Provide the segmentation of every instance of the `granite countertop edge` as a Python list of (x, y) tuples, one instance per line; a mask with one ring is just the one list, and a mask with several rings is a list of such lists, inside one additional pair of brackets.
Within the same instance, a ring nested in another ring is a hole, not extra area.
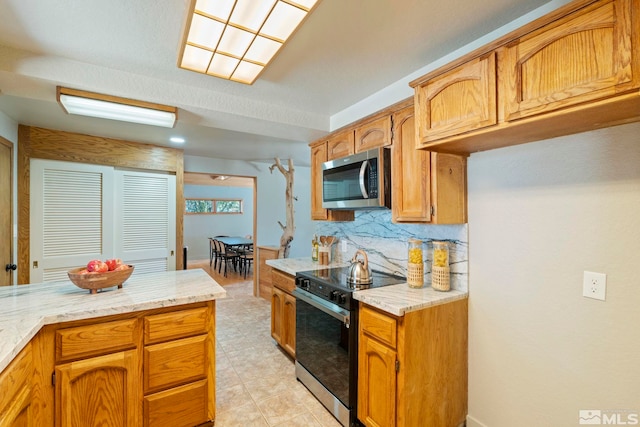
[(170, 307), (225, 298), (227, 292), (203, 270), (197, 269), (135, 275), (125, 282), (121, 289), (113, 287), (91, 295), (88, 290), (80, 289), (68, 281), (12, 286), (0, 290), (0, 303), (5, 309), (0, 312), (0, 372), (2, 372), (38, 332), (46, 325), (71, 321), (88, 319), (165, 307)]
[(350, 265), (350, 262), (333, 262), (327, 265), (322, 265), (317, 262), (312, 260), (311, 257), (301, 257), (297, 258), (290, 258), (270, 259), (265, 261), (267, 265), (290, 275), (295, 276), (298, 272), (305, 271), (325, 269), (339, 267), (346, 267)]
[(353, 296), (356, 300), (396, 316), (400, 317), (409, 312), (415, 311), (468, 298), (468, 292), (453, 290), (445, 292), (437, 291), (429, 286), (417, 289), (409, 287), (407, 283), (388, 286), (379, 288), (367, 289), (354, 292)]

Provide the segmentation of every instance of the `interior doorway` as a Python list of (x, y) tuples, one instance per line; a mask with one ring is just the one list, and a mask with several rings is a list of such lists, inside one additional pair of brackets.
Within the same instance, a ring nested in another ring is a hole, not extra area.
[[(254, 248), (257, 241), (257, 194), (256, 177), (252, 176), (222, 175), (223, 174), (184, 172), (184, 191), (185, 205), (201, 203), (213, 212), (190, 213), (185, 210), (183, 226), (184, 244), (188, 249), (186, 268), (202, 268), (212, 274), (208, 268), (210, 256), (209, 247), (209, 237), (224, 236), (248, 237), (253, 243)], [(216, 212), (216, 204), (229, 203), (241, 200), (242, 212)], [(252, 264), (246, 279), (244, 275), (235, 274), (224, 279), (216, 276), (220, 283), (227, 282), (234, 277), (238, 280), (254, 280), (256, 264)]]
[(15, 269), (13, 261), (13, 238), (12, 234), (13, 202), (12, 168), (13, 150), (13, 144), (0, 136), (0, 243), (0, 286), (8, 286), (13, 284), (13, 272)]

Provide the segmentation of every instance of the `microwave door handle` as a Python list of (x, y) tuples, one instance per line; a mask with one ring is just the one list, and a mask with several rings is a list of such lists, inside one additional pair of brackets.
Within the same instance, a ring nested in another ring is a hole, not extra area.
[(362, 163), (359, 174), (359, 183), (361, 192), (364, 199), (368, 199), (369, 197), (368, 192), (366, 187), (365, 178), (366, 171), (369, 165), (368, 159), (362, 162)]

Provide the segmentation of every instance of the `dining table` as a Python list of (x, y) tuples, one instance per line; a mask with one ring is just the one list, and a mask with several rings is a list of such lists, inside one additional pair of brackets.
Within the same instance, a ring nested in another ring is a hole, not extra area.
[(226, 246), (230, 248), (237, 247), (253, 247), (253, 240), (245, 237), (237, 236), (228, 236), (226, 237), (212, 237), (212, 238), (221, 242)]

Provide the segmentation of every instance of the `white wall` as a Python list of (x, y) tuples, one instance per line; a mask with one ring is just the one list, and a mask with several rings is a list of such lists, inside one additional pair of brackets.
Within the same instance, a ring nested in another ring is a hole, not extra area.
[[(271, 246), (278, 246), (282, 231), (277, 222), (286, 223), (285, 190), (286, 181), (284, 177), (277, 169), (271, 174), (269, 170), (270, 163), (262, 163), (208, 158), (192, 156), (184, 156), (185, 171), (192, 172), (213, 173), (257, 177), (257, 229), (255, 233), (258, 245)], [(310, 256), (314, 225), (311, 220), (310, 205), (310, 168), (294, 165), (294, 195), (298, 200), (294, 201), (295, 217), (295, 233), (291, 248), (290, 257)], [(286, 168), (287, 159), (280, 159)]]
[(208, 238), (219, 235), (240, 236), (253, 235), (253, 217), (254, 213), (253, 200), (253, 187), (231, 187), (207, 185), (184, 185), (184, 198), (225, 199), (240, 199), (243, 203), (243, 214), (189, 215), (184, 215), (184, 245), (188, 246), (188, 262), (209, 258), (209, 243)]
[[(640, 249), (640, 123), (628, 125), (476, 154), (470, 156), (468, 166), (469, 236), (469, 426), (508, 427), (577, 426), (580, 409), (628, 410), (640, 413), (640, 279), (638, 264)], [(606, 302), (581, 297), (584, 270), (607, 273)]]

